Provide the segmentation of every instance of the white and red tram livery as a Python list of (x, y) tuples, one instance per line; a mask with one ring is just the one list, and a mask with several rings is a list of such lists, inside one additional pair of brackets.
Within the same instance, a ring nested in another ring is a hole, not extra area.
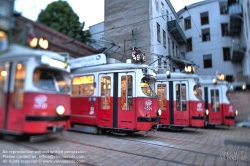
[(66, 61), (66, 57), (53, 52), (42, 50), (36, 50), (17, 45), (10, 45), (9, 49), (0, 54), (0, 132), (6, 134), (26, 134), (30, 135), (55, 133), (69, 128), (70, 102), (70, 79), (69, 68), (65, 62)]
[(101, 134), (104, 131), (128, 131), (132, 132), (141, 131), (148, 131), (159, 122), (159, 116), (160, 112), (158, 104), (158, 98), (153, 90), (155, 82), (155, 77), (148, 74), (149, 72), (148, 65), (125, 63), (120, 63), (108, 64), (107, 59), (105, 54), (99, 54), (70, 60), (71, 69), (72, 85), (71, 112), (71, 123), (72, 129), (77, 128), (81, 131)]
[(176, 128), (193, 127), (204, 127), (204, 102), (199, 94), (198, 89), (200, 85), (200, 81), (198, 76), (194, 74), (176, 73), (171, 73), (171, 78), (167, 78), (167, 74), (157, 74), (157, 81), (154, 87), (157, 89), (157, 93), (159, 97), (159, 106), (162, 111), (162, 113), (159, 126), (162, 127)]
[(235, 125), (235, 115), (237, 114), (234, 108), (234, 106), (229, 100), (227, 94), (228, 89), (229, 91), (228, 82), (224, 81), (220, 81), (216, 79), (212, 79), (211, 77), (207, 77), (203, 76), (201, 80), (202, 84), (201, 88), (203, 93), (202, 94), (205, 101), (205, 108), (206, 112), (205, 119), (205, 126), (228, 125), (227, 126)]

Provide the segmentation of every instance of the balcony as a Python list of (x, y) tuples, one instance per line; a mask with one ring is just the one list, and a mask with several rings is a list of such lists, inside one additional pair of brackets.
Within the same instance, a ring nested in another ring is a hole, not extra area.
[(167, 23), (167, 27), (170, 34), (174, 37), (178, 44), (185, 44), (186, 42), (186, 37), (183, 31), (176, 20), (171, 20), (173, 21), (168, 21)]
[(245, 50), (239, 46), (241, 45), (239, 44), (233, 44), (231, 48), (230, 54), (230, 58), (232, 62), (242, 62), (242, 60), (245, 54)]
[(242, 13), (243, 13), (241, 4), (237, 3), (234, 3), (229, 6), (229, 8), (228, 13), (230, 17), (229, 28), (230, 35), (240, 35), (243, 18), (242, 20)]

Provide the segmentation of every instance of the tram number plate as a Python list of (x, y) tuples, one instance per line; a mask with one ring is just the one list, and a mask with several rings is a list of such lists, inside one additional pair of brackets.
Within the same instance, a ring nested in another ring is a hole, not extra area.
[(55, 132), (59, 132), (63, 131), (63, 126), (53, 126), (53, 130), (51, 131)]

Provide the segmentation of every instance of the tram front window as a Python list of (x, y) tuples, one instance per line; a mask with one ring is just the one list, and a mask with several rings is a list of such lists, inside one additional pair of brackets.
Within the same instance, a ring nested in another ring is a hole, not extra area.
[(141, 88), (143, 93), (147, 96), (151, 96), (156, 97), (157, 95), (156, 94), (152, 89), (150, 85), (150, 79), (146, 78), (142, 78), (141, 83)]
[(70, 89), (69, 86), (65, 80), (62, 75), (59, 71), (56, 71), (51, 69), (37, 68), (34, 72), (33, 77), (33, 81), (36, 86), (44, 90), (55, 91), (62, 93), (68, 93)]

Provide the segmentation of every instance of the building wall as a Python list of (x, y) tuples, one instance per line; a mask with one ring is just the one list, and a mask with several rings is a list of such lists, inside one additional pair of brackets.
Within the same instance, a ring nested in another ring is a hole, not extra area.
[(243, 60), (243, 75), (248, 77), (249, 83), (250, 81), (250, 1), (242, 0), (239, 2), (242, 4), (243, 12), (243, 23), (244, 35), (243, 33), (245, 48), (246, 46), (246, 52), (245, 56)]
[[(186, 53), (186, 58), (194, 62), (200, 66), (195, 72), (199, 75), (215, 75), (216, 71), (217, 71), (226, 75), (232, 75), (236, 76), (238, 72), (242, 72), (242, 67), (238, 64), (234, 64), (229, 60), (224, 62), (223, 55), (223, 47), (232, 47), (232, 37), (228, 36), (222, 36), (221, 27), (221, 23), (229, 23), (229, 17), (227, 14), (223, 15), (220, 14), (220, 9), (219, 2), (228, 2), (225, 0), (212, 0), (208, 1), (204, 1), (188, 6), (188, 10), (182, 10), (178, 12), (179, 17), (183, 17), (181, 25), (184, 27), (184, 19), (190, 16), (192, 17), (191, 25), (191, 29), (184, 31), (187, 38), (192, 38), (192, 51)], [(203, 56), (207, 54), (212, 54), (212, 68), (204, 68)], [(209, 24), (201, 25), (200, 13), (204, 12), (208, 12), (209, 18)], [(201, 31), (206, 28), (210, 28), (210, 41), (202, 41), (202, 35)]]
[(105, 43), (103, 36), (104, 38), (104, 22), (100, 22), (100, 23), (93, 25), (89, 27), (89, 32), (90, 30), (92, 42), (91, 41), (90, 46), (96, 49), (99, 49), (104, 47), (104, 43)]
[[(119, 60), (124, 61), (131, 58), (131, 48), (136, 45), (134, 39), (133, 41), (132, 31), (137, 27), (138, 33), (138, 48), (147, 52), (150, 52), (150, 40), (151, 36), (150, 32), (149, 19), (150, 18), (149, 14), (150, 8), (148, 0), (143, 1), (137, 0), (132, 1), (128, 2), (120, 0), (105, 0), (105, 8), (104, 37), (117, 45), (116, 47), (113, 47), (113, 50), (109, 52), (109, 56), (111, 56)], [(121, 47), (114, 53), (113, 51), (119, 47)]]
[[(70, 56), (75, 57), (80, 57), (85, 55), (89, 55), (98, 53), (98, 50), (95, 49), (91, 47), (76, 40), (74, 40), (67, 36), (59, 32), (41, 24), (30, 20), (26, 18), (19, 15), (18, 14), (15, 18), (15, 27), (13, 31), (13, 42), (28, 46), (29, 42), (28, 37), (32, 34), (36, 37), (40, 38), (44, 38), (48, 40), (49, 42), (49, 46), (48, 50), (58, 52), (65, 52), (69, 53)], [(34, 33), (31, 32), (33, 31)]]
[(242, 121), (246, 120), (250, 115), (250, 93), (249, 91), (247, 92), (228, 92), (228, 96), (230, 100), (234, 105), (235, 109), (239, 111), (239, 113), (237, 119), (239, 122)]
[[(105, 0), (105, 14), (104, 31), (104, 35), (105, 39), (109, 39), (120, 47), (116, 52), (110, 55), (119, 60), (131, 59), (131, 48), (136, 47), (140, 50), (147, 55), (147, 64), (151, 64), (156, 69), (167, 66), (162, 62), (167, 60), (166, 56), (170, 55), (175, 56), (180, 53), (179, 49), (180, 47), (174, 38), (169, 33), (167, 27), (167, 21), (174, 20), (178, 19), (177, 15), (174, 9), (169, 0), (158, 0), (158, 4), (156, 0), (146, 0), (142, 1), (138, 0), (131, 1), (128, 3), (122, 0)], [(157, 39), (157, 22), (160, 26), (160, 43)], [(166, 47), (163, 46), (163, 31), (167, 32), (166, 33)], [(134, 30), (137, 29), (138, 37), (135, 42), (136, 37), (132, 35), (132, 30)], [(179, 68), (172, 61), (172, 67)], [(168, 52), (168, 38), (170, 42), (170, 48)], [(162, 56), (165, 58), (160, 59), (158, 65), (158, 58)], [(161, 3), (163, 3), (163, 12), (162, 14)], [(174, 50), (172, 50), (172, 43), (174, 43)], [(159, 9), (157, 11), (157, 4)], [(168, 60), (168, 64), (170, 63)]]

